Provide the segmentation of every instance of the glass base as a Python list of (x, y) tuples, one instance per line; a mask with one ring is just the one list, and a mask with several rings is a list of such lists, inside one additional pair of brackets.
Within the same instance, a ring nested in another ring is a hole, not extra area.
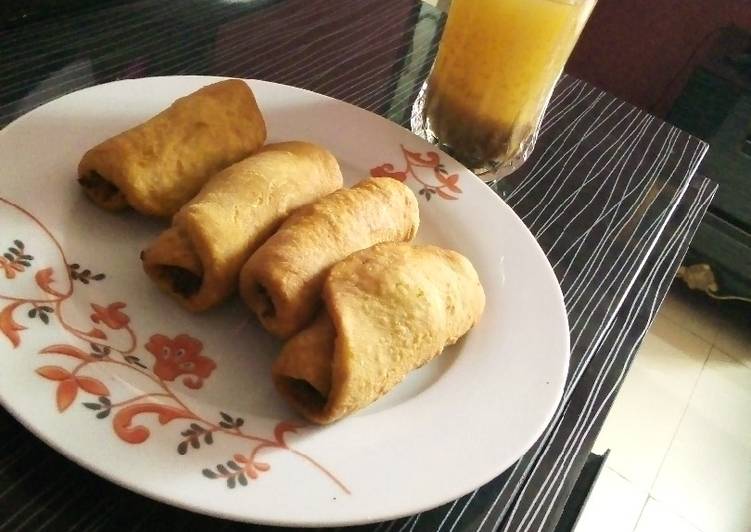
[(410, 124), (412, 132), (450, 155), (469, 169), (485, 182), (491, 184), (504, 180), (523, 165), (529, 157), (534, 147), (539, 127), (535, 128), (525, 140), (521, 143), (520, 148), (515, 155), (508, 159), (500, 161), (477, 160), (456, 152), (451, 146), (443, 143), (430, 128), (424, 112), (427, 82), (424, 82), (412, 107)]
[(521, 183), (522, 183), (524, 175), (520, 173), (512, 173), (502, 178), (500, 178), (494, 181), (485, 181), (500, 197), (506, 201), (511, 199), (512, 194)]

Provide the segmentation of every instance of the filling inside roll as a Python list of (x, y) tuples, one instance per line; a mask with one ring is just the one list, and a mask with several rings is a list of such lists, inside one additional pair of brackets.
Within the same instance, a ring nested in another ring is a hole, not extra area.
[(204, 268), (187, 235), (178, 228), (172, 227), (162, 233), (149, 252), (155, 260), (145, 266), (150, 275), (155, 279), (158, 284), (162, 284), (183, 297), (188, 298), (198, 293), (202, 285)]
[(273, 300), (267, 289), (261, 283), (255, 283), (251, 291), (251, 300), (250, 300), (252, 311), (253, 309), (260, 318), (273, 318), (276, 314), (276, 308)]
[[(278, 289), (272, 280), (260, 278), (253, 280), (250, 284), (243, 287), (242, 294), (246, 303), (259, 319), (263, 325), (276, 334), (280, 332), (273, 322), (285, 320), (292, 316), (296, 319), (299, 312), (298, 303), (304, 297), (308, 297), (313, 290), (301, 288), (296, 294), (298, 299), (292, 297), (282, 289)], [(316, 302), (313, 313), (319, 308), (321, 302)], [(290, 334), (282, 334), (279, 336), (288, 337)], [(308, 318), (305, 322), (310, 322), (312, 318)]]
[(96, 202), (107, 205), (113, 208), (124, 208), (128, 205), (124, 196), (118, 187), (103, 177), (97, 171), (91, 171), (78, 179), (79, 184), (84, 188), (87, 195)]
[(321, 393), (306, 380), (286, 378), (280, 382), (279, 386), (286, 388), (288, 394), (297, 401), (306, 404), (317, 410), (322, 410), (327, 401), (327, 397)]
[(203, 280), (201, 274), (189, 270), (179, 266), (160, 266), (161, 274), (165, 279), (169, 280), (173, 291), (187, 298), (197, 293), (200, 289)]
[(322, 312), (311, 326), (292, 338), (284, 347), (285, 357), (279, 361), (284, 367), (277, 367), (278, 376), (275, 382), (284, 395), (291, 397), (297, 403), (305, 406), (312, 412), (321, 412), (327, 403), (331, 389), (333, 358), (335, 349), (336, 331), (327, 313)]

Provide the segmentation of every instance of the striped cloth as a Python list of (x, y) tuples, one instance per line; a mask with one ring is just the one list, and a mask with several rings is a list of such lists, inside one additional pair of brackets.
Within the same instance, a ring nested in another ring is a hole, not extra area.
[[(379, 531), (552, 530), (638, 346), (713, 195), (715, 186), (694, 174), (707, 148), (703, 143), (581, 81), (565, 76), (555, 92), (534, 155), (513, 178), (517, 185), (506, 198), (542, 245), (561, 283), (569, 315), (572, 357), (563, 401), (543, 436), (513, 467), (488, 484), (440, 508), (398, 520), (359, 528)], [(412, 0), (361, 0), (355, 1), (301, 0), (230, 2), (207, 0), (173, 3), (148, 0), (72, 12), (0, 32), (4, 50), (0, 70), (0, 125), (57, 96), (97, 83), (128, 77), (188, 73), (260, 78), (300, 86), (339, 98), (407, 124), (410, 106), (432, 60), (442, 25), (442, 14)], [(241, 529), (240, 525), (170, 508), (119, 488), (72, 464), (38, 441), (7, 414), (0, 411), (0, 530), (64, 530)]]

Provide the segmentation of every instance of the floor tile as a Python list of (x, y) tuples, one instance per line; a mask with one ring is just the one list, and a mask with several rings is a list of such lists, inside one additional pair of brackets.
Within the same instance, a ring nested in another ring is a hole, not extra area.
[(751, 370), (715, 347), (712, 352), (700, 377), (687, 410), (650, 493), (706, 532), (748, 532), (751, 528)]
[(660, 315), (666, 318), (711, 343), (715, 342), (721, 321), (721, 304), (698, 292), (693, 292), (678, 284), (681, 281), (676, 281), (674, 286), (670, 289), (660, 309)]
[(575, 528), (575, 532), (632, 532), (647, 498), (647, 491), (641, 490), (623, 477), (606, 466), (600, 474), (591, 492)]
[(634, 532), (708, 532), (702, 531), (677, 514), (664, 504), (650, 497), (647, 501)]
[(751, 368), (751, 305), (748, 305), (748, 314), (738, 314), (725, 317), (720, 325), (715, 343), (717, 347), (749, 368)]
[(607, 465), (640, 488), (648, 492), (654, 480), (686, 409), (690, 397), (711, 348), (709, 343), (679, 327), (662, 316), (658, 316), (640, 349), (617, 397), (594, 447), (595, 452), (602, 453), (608, 448), (612, 450)]

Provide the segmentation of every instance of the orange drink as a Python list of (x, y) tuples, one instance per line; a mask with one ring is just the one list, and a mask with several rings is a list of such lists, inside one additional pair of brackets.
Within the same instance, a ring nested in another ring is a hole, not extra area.
[(496, 179), (514, 170), (527, 158), (533, 147), (541, 119), (552, 91), (591, 11), (596, 0), (454, 0), (450, 9), (437, 58), (427, 84), (423, 111), (423, 122), (429, 139), (440, 144), (453, 155), (472, 169), (490, 174), (489, 179)]

